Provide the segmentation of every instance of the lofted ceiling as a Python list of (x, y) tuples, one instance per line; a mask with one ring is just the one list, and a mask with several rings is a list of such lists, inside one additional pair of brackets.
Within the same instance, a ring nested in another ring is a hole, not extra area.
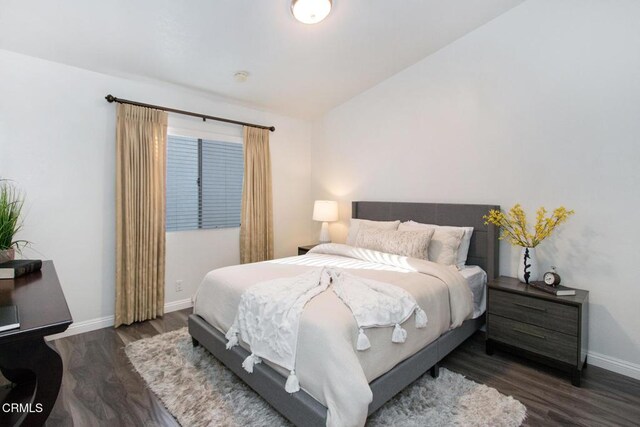
[[(108, 74), (156, 79), (295, 116), (312, 117), (323, 113), (407, 67), (519, 4), (522, 0), (334, 0), (333, 10), (327, 19), (316, 25), (301, 24), (292, 17), (289, 0), (106, 0), (0, 0), (0, 48)], [(249, 71), (249, 79), (243, 83), (236, 82), (233, 76), (239, 70)]]

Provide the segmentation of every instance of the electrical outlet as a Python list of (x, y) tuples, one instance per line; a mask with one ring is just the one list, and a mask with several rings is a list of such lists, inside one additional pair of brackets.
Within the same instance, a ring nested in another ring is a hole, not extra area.
[(183, 280), (177, 280), (175, 284), (175, 291), (178, 292), (182, 292), (183, 290)]

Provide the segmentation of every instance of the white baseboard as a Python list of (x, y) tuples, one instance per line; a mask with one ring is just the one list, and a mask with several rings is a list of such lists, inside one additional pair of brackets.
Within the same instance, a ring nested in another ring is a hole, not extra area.
[(640, 365), (598, 353), (589, 351), (588, 353), (587, 364), (599, 367), (611, 371), (636, 379), (640, 380)]
[(191, 298), (181, 300), (172, 302), (165, 304), (164, 308), (164, 312), (167, 313), (184, 309), (189, 308), (193, 306), (193, 302)]
[[(66, 337), (92, 331), (113, 326), (115, 320), (113, 315), (72, 323), (66, 331), (60, 334), (51, 335), (45, 338), (49, 341)], [(164, 307), (164, 312), (167, 313), (192, 307), (193, 304), (191, 298), (166, 303)]]
[(45, 337), (49, 341), (70, 336), (92, 331), (104, 328), (114, 326), (114, 315), (99, 318), (91, 319), (85, 321), (77, 322), (72, 323), (66, 331), (62, 333), (49, 336)]

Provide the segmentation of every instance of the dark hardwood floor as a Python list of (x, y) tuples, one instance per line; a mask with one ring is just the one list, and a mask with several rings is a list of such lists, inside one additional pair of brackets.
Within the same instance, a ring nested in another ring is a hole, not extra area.
[(479, 332), (463, 344), (443, 360), (442, 366), (459, 373), (474, 381), (493, 387), (505, 395), (511, 395), (527, 406), (527, 417), (525, 426), (640, 426), (640, 381), (596, 367), (588, 366), (583, 372), (581, 388), (572, 386), (569, 374), (496, 350), (493, 356), (485, 355), (484, 334)]
[[(123, 350), (125, 343), (180, 328), (186, 325), (189, 309), (167, 314), (163, 318), (117, 329), (108, 328), (54, 341), (64, 360), (65, 371), (61, 392), (47, 426), (176, 426), (176, 422), (159, 401), (145, 386), (140, 377), (133, 371)], [(527, 406), (528, 417), (524, 425), (533, 426), (571, 425), (588, 426), (622, 426), (640, 425), (640, 382), (590, 365), (583, 374), (583, 388), (573, 387), (566, 376), (549, 368), (497, 351), (494, 356), (487, 356), (484, 350), (483, 335), (478, 333), (457, 349), (443, 361), (442, 366), (496, 389), (519, 400)]]
[(188, 309), (167, 314), (162, 318), (118, 328), (108, 328), (56, 340), (55, 344), (63, 358), (65, 369), (61, 391), (53, 411), (47, 422), (46, 426), (74, 426), (78, 427), (91, 426), (178, 426), (177, 422), (152, 392), (147, 389), (144, 382), (131, 366), (124, 352), (124, 346), (129, 342), (182, 328), (187, 325), (187, 316), (192, 312)]

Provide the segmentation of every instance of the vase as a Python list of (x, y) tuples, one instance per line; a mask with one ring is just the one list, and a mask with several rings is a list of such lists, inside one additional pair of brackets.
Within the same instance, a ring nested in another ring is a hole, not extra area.
[(0, 263), (2, 263), (16, 259), (15, 258), (15, 250), (14, 248), (10, 248), (8, 249), (0, 250)]
[(523, 247), (521, 250), (520, 258), (518, 266), (518, 279), (522, 282), (528, 284), (533, 281), (539, 280), (539, 272), (535, 248), (529, 247)]

